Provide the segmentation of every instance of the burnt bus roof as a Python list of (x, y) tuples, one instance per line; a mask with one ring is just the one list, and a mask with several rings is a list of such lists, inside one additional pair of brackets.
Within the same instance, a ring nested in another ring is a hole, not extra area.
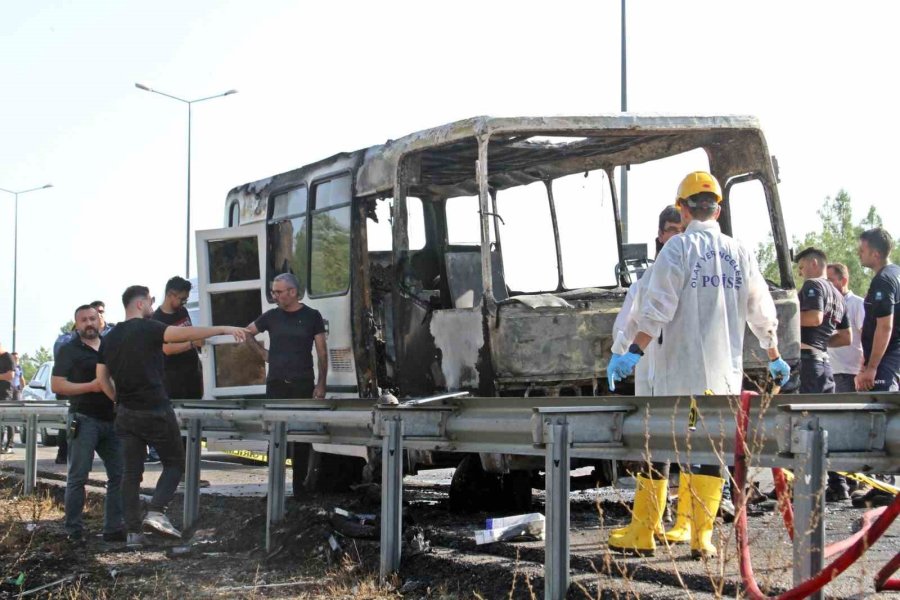
[(357, 151), (339, 154), (285, 173), (234, 188), (229, 194), (229, 201), (252, 194), (260, 202), (272, 192), (341, 171), (355, 173), (355, 196), (389, 195), (395, 186), (400, 160), (411, 157), (405, 165), (410, 194), (449, 196), (477, 194), (475, 171), (479, 136), (489, 136), (489, 181), (493, 188), (500, 189), (594, 169), (607, 169), (624, 164), (639, 164), (703, 147), (709, 152), (711, 171), (721, 178), (752, 172), (774, 179), (767, 147), (757, 119), (750, 116), (670, 116), (621, 113), (595, 116), (527, 117), (499, 118), (483, 116), (463, 120), (410, 134), (398, 139)]

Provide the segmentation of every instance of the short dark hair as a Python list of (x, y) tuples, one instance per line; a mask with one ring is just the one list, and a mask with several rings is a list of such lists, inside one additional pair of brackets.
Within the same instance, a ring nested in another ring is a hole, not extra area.
[(666, 223), (681, 223), (681, 212), (674, 206), (670, 205), (665, 207), (659, 216), (658, 227), (658, 231), (663, 231)]
[(828, 264), (827, 268), (834, 270), (842, 279), (849, 279), (849, 268), (845, 264), (841, 263), (832, 263)]
[(187, 280), (179, 276), (175, 276), (167, 281), (165, 288), (165, 293), (174, 292), (179, 293), (190, 292), (192, 288), (192, 284)]
[(861, 241), (865, 241), (870, 248), (878, 252), (885, 259), (889, 258), (894, 245), (893, 238), (884, 228), (878, 227), (861, 232), (859, 239)]
[(95, 300), (88, 305), (93, 308), (98, 309), (102, 306), (105, 310), (105, 303), (101, 300)]
[(803, 250), (795, 255), (795, 263), (805, 258), (814, 258), (817, 262), (821, 262), (823, 264), (827, 264), (827, 257), (824, 251), (811, 246)]
[(137, 298), (144, 297), (149, 297), (149, 287), (138, 285), (131, 285), (122, 293), (122, 302), (124, 307), (127, 308), (131, 302)]
[(96, 307), (91, 304), (83, 304), (76, 308), (74, 312), (74, 317), (78, 318), (77, 317), (77, 314), (82, 311), (91, 309), (96, 310)]

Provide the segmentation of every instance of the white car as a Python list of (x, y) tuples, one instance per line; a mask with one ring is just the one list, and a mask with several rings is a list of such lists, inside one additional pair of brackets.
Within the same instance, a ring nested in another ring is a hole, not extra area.
[[(54, 361), (46, 361), (38, 369), (35, 374), (22, 391), (21, 397), (23, 402), (41, 402), (56, 401), (56, 395), (52, 392), (50, 382)], [(55, 429), (40, 428), (41, 443), (45, 446), (56, 446), (58, 442), (60, 431)], [(23, 427), (20, 431), (20, 438), (23, 444), (26, 442), (26, 434)]]

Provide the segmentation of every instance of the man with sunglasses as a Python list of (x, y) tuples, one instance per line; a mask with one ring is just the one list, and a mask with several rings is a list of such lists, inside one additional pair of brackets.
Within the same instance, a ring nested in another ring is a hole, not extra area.
[[(299, 280), (292, 274), (286, 273), (275, 276), (271, 290), (277, 307), (266, 312), (247, 327), (250, 334), (247, 338), (248, 342), (269, 364), (266, 385), (266, 397), (274, 399), (295, 399), (314, 398), (321, 399), (325, 398), (328, 367), (328, 359), (325, 324), (320, 312), (302, 303)], [(291, 447), (293, 492), (295, 498), (299, 497), (306, 478), (309, 461), (309, 444), (293, 443)], [(269, 350), (264, 348), (252, 337), (267, 330), (269, 334)], [(314, 379), (312, 352), (314, 344), (317, 356), (318, 378)]]
[[(153, 300), (145, 286), (129, 286), (121, 296), (127, 317), (102, 339), (97, 364), (97, 377), (104, 393), (116, 403), (115, 430), (123, 445), (124, 465), (122, 496), (128, 548), (139, 548), (144, 544), (142, 530), (180, 538), (181, 532), (173, 526), (165, 514), (166, 508), (173, 497), (184, 470), (185, 455), (178, 422), (165, 387), (164, 344), (198, 341), (217, 335), (232, 335), (239, 343), (246, 339), (246, 329), (229, 326), (205, 327), (172, 327), (151, 319)], [(145, 518), (141, 521), (140, 486), (144, 469), (144, 456), (147, 445), (153, 445), (159, 454), (163, 468)]]

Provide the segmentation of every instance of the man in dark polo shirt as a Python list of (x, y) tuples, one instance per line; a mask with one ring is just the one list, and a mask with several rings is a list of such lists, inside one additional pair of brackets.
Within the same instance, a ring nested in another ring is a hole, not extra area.
[(801, 336), (800, 393), (835, 393), (835, 384), (832, 369), (827, 351), (829, 347), (841, 347), (848, 346), (852, 340), (848, 316), (844, 300), (841, 294), (826, 277), (827, 258), (824, 252), (814, 247), (809, 247), (797, 254), (796, 258), (801, 276), (805, 280), (799, 293)]
[[(217, 335), (233, 335), (238, 342), (244, 342), (246, 329), (229, 326), (205, 327), (172, 327), (151, 319), (153, 299), (145, 286), (130, 286), (121, 296), (127, 317), (103, 338), (97, 363), (97, 376), (105, 394), (117, 402), (115, 430), (123, 444), (124, 468), (122, 495), (128, 548), (140, 548), (143, 544), (142, 529), (173, 537), (182, 536), (165, 515), (165, 510), (172, 499), (183, 473), (185, 459), (179, 424), (166, 392), (163, 344), (202, 340)], [(142, 522), (139, 490), (144, 468), (145, 449), (149, 443), (157, 450), (163, 468), (145, 517)]]
[(858, 391), (898, 391), (900, 367), (900, 267), (890, 263), (890, 255), (893, 248), (893, 239), (887, 231), (880, 227), (862, 232), (859, 239), (859, 256), (863, 266), (876, 271), (864, 300), (865, 314), (862, 332), (862, 342), (864, 358), (863, 370), (857, 375), (856, 384)]
[[(269, 364), (266, 385), (266, 397), (274, 399), (295, 399), (314, 398), (321, 399), (325, 398), (328, 367), (327, 343), (324, 322), (320, 312), (302, 303), (299, 282), (293, 274), (285, 273), (274, 277), (272, 291), (277, 307), (266, 312), (247, 327), (250, 334), (246, 339)], [(299, 497), (306, 477), (309, 454), (309, 444), (293, 443), (291, 448), (293, 492), (295, 498)], [(269, 350), (265, 349), (252, 337), (267, 330), (269, 334)], [(312, 352), (313, 344), (317, 355), (318, 377), (314, 379)]]
[(74, 317), (77, 336), (59, 348), (52, 372), (51, 387), (54, 393), (67, 396), (69, 400), (69, 449), (65, 499), (65, 529), (71, 541), (79, 542), (84, 539), (83, 511), (85, 499), (85, 485), (92, 468), (95, 451), (101, 457), (107, 474), (107, 490), (104, 509), (103, 540), (108, 541), (125, 541), (121, 491), (123, 464), (121, 444), (114, 431), (114, 404), (103, 392), (96, 376), (100, 336), (100, 320), (96, 309), (87, 304), (77, 307)]
[[(805, 280), (799, 294), (801, 334), (800, 393), (834, 393), (836, 386), (827, 348), (847, 347), (851, 342), (851, 333), (849, 319), (843, 296), (826, 277), (827, 258), (824, 252), (814, 247), (808, 247), (795, 256), (800, 273)], [(850, 486), (846, 478), (829, 470), (825, 498), (829, 503), (850, 500)]]

